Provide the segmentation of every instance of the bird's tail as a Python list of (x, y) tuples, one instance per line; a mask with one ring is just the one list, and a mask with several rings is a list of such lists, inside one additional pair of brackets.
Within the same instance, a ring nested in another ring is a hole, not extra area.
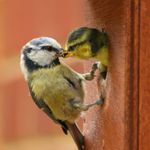
[(67, 122), (66, 124), (70, 133), (76, 144), (78, 148), (78, 150), (84, 150), (84, 137), (79, 129), (75, 123), (72, 124)]

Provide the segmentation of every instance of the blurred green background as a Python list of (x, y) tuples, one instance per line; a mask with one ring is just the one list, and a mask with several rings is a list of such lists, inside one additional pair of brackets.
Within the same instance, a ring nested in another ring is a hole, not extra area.
[[(44, 36), (49, 36), (54, 38), (63, 45), (68, 33), (73, 29), (77, 27), (85, 25), (84, 8), (83, 1), (79, 0), (11, 0), (0, 0), (0, 66), (1, 70), (0, 77), (0, 150), (53, 150), (57, 149), (66, 150), (75, 150), (76, 148), (70, 136), (65, 136), (61, 130), (59, 126), (55, 125), (52, 121), (50, 121), (46, 115), (38, 109), (30, 98), (27, 86), (20, 71), (19, 64), (20, 50), (23, 45), (28, 41), (35, 37)], [(83, 67), (82, 62), (78, 61), (75, 63), (70, 59), (66, 61), (79, 72), (83, 72)]]

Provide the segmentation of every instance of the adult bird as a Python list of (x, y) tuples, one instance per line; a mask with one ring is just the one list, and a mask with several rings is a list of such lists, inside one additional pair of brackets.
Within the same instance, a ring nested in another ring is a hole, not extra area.
[(63, 50), (60, 45), (57, 41), (51, 38), (47, 37), (39, 37), (41, 38), (36, 38), (30, 41), (22, 48), (20, 65), (25, 78), (28, 84), (29, 90), (32, 97), (37, 106), (45, 112), (55, 123), (60, 124), (65, 134), (69, 131), (73, 138), (79, 150), (84, 150), (84, 141), (83, 136), (78, 128), (75, 123), (76, 120), (82, 111), (88, 110), (88, 108), (98, 104), (100, 104), (100, 100), (95, 102), (92, 104), (84, 104), (83, 102), (84, 98), (83, 83), (84, 80), (92, 80), (94, 77), (94, 73), (97, 68), (95, 64), (94, 64), (92, 69), (90, 73), (84, 74), (83, 75), (76, 72), (65, 64), (59, 61), (59, 57), (63, 56)]

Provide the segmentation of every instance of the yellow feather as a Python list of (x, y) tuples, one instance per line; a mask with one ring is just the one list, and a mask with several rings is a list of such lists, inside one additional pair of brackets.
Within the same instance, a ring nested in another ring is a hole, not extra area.
[[(51, 69), (47, 69), (43, 68), (33, 72), (30, 77), (32, 91), (33, 91), (38, 99), (42, 99), (49, 107), (52, 111), (56, 119), (64, 120), (68, 120), (70, 122), (74, 122), (80, 113), (81, 110), (74, 108), (71, 104), (71, 100), (75, 99), (76, 98), (78, 99), (79, 103), (83, 104), (83, 98), (84, 94), (83, 89), (81, 83), (81, 79), (79, 75), (64, 65), (59, 65)], [(72, 88), (64, 77), (64, 76), (68, 78), (75, 83), (76, 89)]]
[(83, 59), (88, 59), (92, 57), (91, 47), (90, 44), (86, 44), (88, 43), (77, 46), (76, 50), (72, 52), (74, 54), (72, 55)]
[(108, 66), (108, 47), (104, 47), (100, 49), (96, 55), (96, 59), (100, 61), (103, 65)]
[(65, 46), (65, 48), (67, 51), (68, 47), (73, 46), (79, 43), (81, 43), (85, 41), (86, 41), (87, 37), (89, 36), (91, 31), (87, 30), (88, 31), (84, 32), (85, 33), (81, 35), (83, 36), (79, 36), (77, 39), (70, 42), (67, 42)]

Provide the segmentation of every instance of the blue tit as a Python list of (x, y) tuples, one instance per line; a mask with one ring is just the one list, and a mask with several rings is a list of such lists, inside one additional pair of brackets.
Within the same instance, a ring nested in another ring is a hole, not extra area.
[(101, 62), (100, 69), (101, 74), (105, 80), (106, 76), (108, 63), (108, 36), (106, 32), (102, 30), (103, 31), (99, 31), (99, 30), (95, 28), (81, 27), (79, 28), (78, 28), (69, 33), (65, 46), (66, 53), (65, 57), (69, 57), (74, 56), (83, 59), (87, 59), (94, 58), (99, 61)]
[(63, 56), (63, 50), (60, 45), (57, 41), (51, 38), (45, 37), (39, 37), (41, 38), (36, 38), (30, 41), (22, 48), (20, 65), (26, 81), (27, 81), (30, 93), (36, 105), (48, 115), (55, 123), (60, 124), (65, 134), (69, 131), (73, 138), (79, 150), (84, 150), (84, 139), (82, 134), (78, 128), (75, 122), (78, 117), (82, 111), (85, 111), (92, 106), (100, 104), (101, 102), (100, 100), (95, 102), (91, 104), (83, 104), (84, 97), (83, 82), (85, 80), (92, 80), (94, 77), (94, 73), (97, 68), (95, 64), (94, 64), (90, 73), (84, 74), (79, 74), (62, 62), (60, 62), (59, 57)]

